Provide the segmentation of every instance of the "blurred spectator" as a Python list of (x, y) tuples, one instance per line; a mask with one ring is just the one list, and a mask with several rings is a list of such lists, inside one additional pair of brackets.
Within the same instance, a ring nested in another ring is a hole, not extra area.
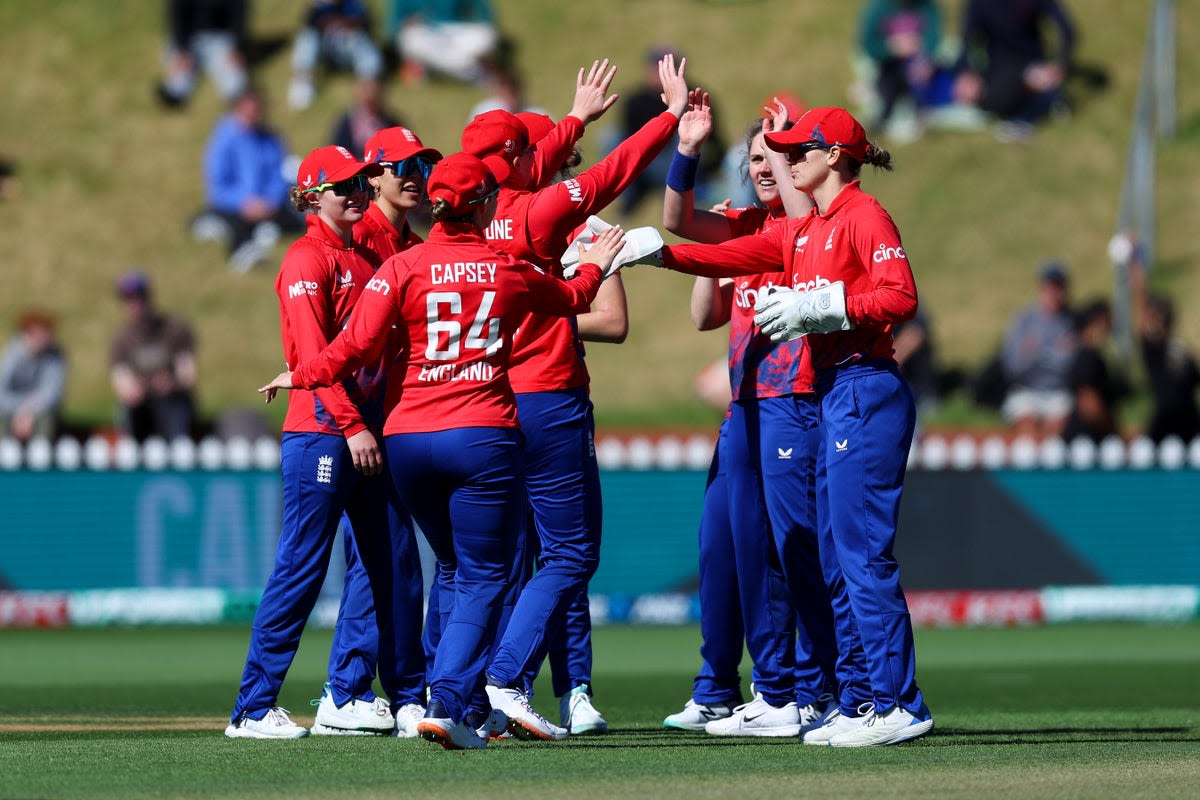
[(487, 83), (491, 90), (489, 96), (481, 100), (470, 109), (467, 120), (472, 120), (477, 116), (488, 111), (500, 109), (511, 113), (528, 112), (547, 114), (545, 109), (528, 104), (524, 91), (523, 80), (515, 67), (497, 65), (487, 70)]
[(928, 322), (923, 313), (919, 312), (916, 317), (900, 324), (893, 329), (894, 356), (904, 377), (911, 388), (919, 416), (928, 412), (937, 403), (939, 391), (939, 377), (934, 358), (934, 354)]
[(16, 168), (13, 162), (6, 158), (0, 157), (0, 201), (10, 199), (15, 194), (16, 176)]
[(859, 47), (872, 63), (878, 106), (873, 125), (876, 130), (884, 131), (898, 102), (908, 100), (917, 111), (934, 103), (936, 65), (935, 57), (942, 35), (941, 8), (935, 0), (872, 0), (864, 7), (859, 26)]
[(1004, 378), (1007, 387), (1002, 412), (1017, 434), (1039, 438), (1059, 436), (1073, 405), (1068, 383), (1068, 375), (1076, 350), (1073, 320), (1068, 307), (1068, 277), (1063, 263), (1054, 261), (1044, 264), (1039, 274), (1038, 298), (1036, 303), (1019, 313), (1010, 325), (1001, 354)]
[(27, 309), (20, 314), (17, 321), (17, 335), (10, 340), (0, 361), (0, 436), (11, 436), (23, 442), (35, 437), (51, 439), (55, 436), (64, 393), (66, 368), (65, 358), (55, 338), (55, 319), (51, 314), (37, 309)]
[(1165, 297), (1149, 292), (1146, 285), (1146, 267), (1143, 262), (1142, 249), (1121, 235), (1113, 240), (1122, 252), (1114, 253), (1114, 261), (1128, 266), (1136, 331), (1153, 403), (1145, 434), (1157, 443), (1170, 436), (1177, 436), (1187, 443), (1200, 435), (1200, 408), (1197, 404), (1197, 391), (1200, 387), (1200, 369), (1189, 347), (1174, 334), (1175, 313), (1173, 303)]
[(163, 76), (156, 88), (158, 99), (167, 107), (182, 107), (190, 100), (201, 72), (207, 74), (222, 99), (229, 101), (241, 93), (247, 83), (246, 58), (246, 38), (247, 0), (168, 0), (166, 5), (168, 34)]
[(1075, 325), (1078, 347), (1069, 371), (1068, 380), (1073, 399), (1072, 410), (1062, 434), (1064, 439), (1071, 440), (1081, 436), (1089, 438), (1098, 443), (1105, 438), (1118, 432), (1116, 422), (1116, 405), (1121, 398), (1128, 394), (1128, 384), (1110, 369), (1104, 351), (1112, 332), (1112, 314), (1110, 304), (1104, 300), (1094, 300), (1083, 307), (1075, 316)]
[(113, 339), (110, 352), (111, 380), (119, 403), (118, 428), (140, 442), (153, 434), (169, 439), (190, 436), (194, 420), (193, 392), (196, 375), (193, 335), (187, 323), (156, 310), (148, 277), (142, 271), (130, 271), (121, 276), (117, 284), (117, 293), (124, 307), (126, 322)]
[(390, 0), (387, 29), (394, 39), (401, 61), (401, 75), (404, 82), (411, 85), (423, 81), (430, 70), (466, 82), (480, 82), (484, 77), (484, 62), (497, 46), (500, 39), (494, 23), (494, 14), (488, 0)]
[(264, 123), (265, 101), (257, 89), (249, 86), (234, 102), (230, 113), (219, 120), (208, 141), (203, 162), (207, 208), (192, 221), (191, 233), (199, 241), (224, 241), (228, 246), (230, 267), (236, 272), (245, 272), (267, 257), (283, 230), (300, 230), (304, 223), (288, 202), (290, 183), (283, 173), (287, 150), (282, 139)]
[[(976, 105), (999, 118), (997, 137), (1004, 141), (1025, 141), (1032, 135), (1034, 123), (1048, 114), (1061, 99), (1061, 88), (1071, 63), (1076, 36), (1074, 26), (1063, 5), (1057, 0), (966, 0), (963, 18), (962, 49), (955, 66), (956, 77), (954, 93), (958, 101)], [(1058, 42), (1053, 52), (1048, 52), (1043, 37), (1043, 29), (1051, 24), (1058, 31)]]
[[(657, 46), (647, 53), (639, 86), (621, 94), (620, 129), (608, 132), (605, 150), (610, 151), (663, 111), (662, 90), (657, 64), (666, 54), (675, 53), (677, 63), (682, 56), (669, 46)], [(674, 149), (666, 146), (649, 166), (637, 176), (619, 198), (619, 215), (628, 218), (647, 195), (660, 197), (673, 156)], [(696, 178), (695, 195), (699, 204), (703, 205), (714, 201), (711, 191), (714, 177), (718, 175), (721, 168), (721, 160), (728, 148), (721, 136), (714, 112), (713, 134), (709, 138), (710, 146), (704, 148)], [(689, 77), (690, 85), (703, 85), (693, 77)]]
[[(294, 39), (292, 57), (292, 77), (287, 96), (288, 104), (292, 109), (301, 110), (310, 107), (315, 97), (314, 72), (321, 63), (338, 70), (353, 70), (359, 80), (378, 78), (382, 71), (382, 54), (371, 36), (369, 16), (363, 0), (312, 0), (304, 22)], [(358, 153), (362, 148), (350, 149)]]
[(382, 106), (382, 87), (379, 81), (373, 78), (363, 78), (356, 82), (354, 92), (354, 104), (341, 115), (335, 123), (331, 137), (331, 143), (341, 146), (353, 153), (363, 153), (367, 140), (378, 131), (385, 128), (403, 126), (404, 121)]

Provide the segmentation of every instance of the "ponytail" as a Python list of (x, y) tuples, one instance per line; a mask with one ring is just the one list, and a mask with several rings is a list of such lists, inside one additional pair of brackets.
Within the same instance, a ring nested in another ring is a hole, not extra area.
[(892, 171), (891, 155), (889, 151), (883, 148), (873, 144), (868, 144), (864, 163), (886, 171)]

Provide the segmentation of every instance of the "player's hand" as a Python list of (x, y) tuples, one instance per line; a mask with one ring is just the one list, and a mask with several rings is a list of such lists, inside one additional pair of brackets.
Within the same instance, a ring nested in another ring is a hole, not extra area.
[(586, 125), (601, 117), (619, 98), (618, 94), (609, 94), (609, 90), (617, 69), (616, 65), (611, 66), (607, 58), (600, 61), (595, 61), (586, 75), (582, 66), (578, 72), (574, 102), (569, 114), (579, 119)]
[(675, 55), (668, 53), (658, 63), (659, 77), (663, 90), (661, 97), (668, 110), (678, 118), (687, 110), (690, 93), (684, 76), (686, 64), (686, 58), (681, 58), (676, 68)]
[(789, 120), (787, 107), (778, 97), (774, 97), (772, 103), (764, 107), (764, 115), (763, 132), (766, 133), (782, 131)]
[(718, 203), (714, 204), (710, 210), (715, 213), (723, 214), (731, 208), (732, 204), (732, 198), (726, 198)]
[(582, 243), (578, 244), (580, 265), (587, 263), (597, 265), (605, 277), (610, 274), (615, 258), (625, 244), (624, 233), (620, 226), (611, 226), (596, 235), (594, 240), (590, 247), (586, 246)]
[(697, 87), (690, 92), (687, 110), (681, 116), (677, 131), (679, 139), (678, 150), (684, 155), (692, 157), (699, 156), (702, 145), (712, 133), (713, 121), (709, 94)]
[(366, 476), (372, 476), (380, 474), (383, 468), (383, 455), (375, 437), (369, 430), (365, 429), (345, 439), (352, 455), (354, 467)]
[(292, 371), (286, 371), (280, 373), (269, 383), (259, 388), (258, 392), (265, 395), (264, 402), (269, 403), (273, 400), (279, 389), (289, 389), (293, 388), (292, 377)]

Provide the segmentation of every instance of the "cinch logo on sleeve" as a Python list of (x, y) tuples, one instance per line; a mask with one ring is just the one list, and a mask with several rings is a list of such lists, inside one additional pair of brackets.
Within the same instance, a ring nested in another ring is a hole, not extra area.
[(880, 244), (878, 249), (874, 253), (872, 258), (875, 263), (880, 263), (897, 258), (906, 258), (906, 254), (904, 250), (901, 246), (896, 246), (892, 247), (885, 244)]
[(390, 293), (390, 284), (386, 281), (378, 277), (374, 277), (366, 284), (366, 290), (378, 292), (386, 296)]
[(777, 287), (773, 282), (768, 282), (767, 284), (758, 288), (747, 288), (744, 284), (739, 286), (735, 286), (734, 293), (734, 300), (736, 305), (740, 308), (751, 308), (755, 307), (759, 297), (770, 293), (770, 289)]
[(288, 287), (288, 291), (289, 299), (305, 295), (313, 296), (318, 295), (319, 287), (316, 281), (299, 280)]
[(818, 288), (831, 285), (831, 281), (822, 277), (818, 274), (812, 281), (805, 282), (798, 279), (794, 280), (793, 288), (797, 291), (811, 291)]
[(577, 179), (569, 179), (563, 183), (569, 193), (570, 200), (575, 203), (582, 203), (583, 200), (581, 187)]

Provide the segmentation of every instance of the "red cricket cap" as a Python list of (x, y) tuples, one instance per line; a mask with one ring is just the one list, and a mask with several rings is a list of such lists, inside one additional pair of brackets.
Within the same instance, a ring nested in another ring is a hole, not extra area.
[(768, 147), (775, 151), (786, 152), (799, 145), (812, 142), (825, 146), (837, 145), (855, 160), (864, 163), (869, 145), (864, 128), (846, 109), (838, 107), (820, 107), (811, 109), (802, 115), (792, 128), (786, 131), (766, 133), (764, 137)]
[[(465, 152), (459, 152), (443, 158), (434, 167), (427, 182), (427, 194), (431, 201), (445, 200), (453, 211), (464, 213), (470, 211), (470, 206), (478, 202), (497, 189), (507, 175), (509, 167), (503, 159), (493, 156), (482, 159)], [(497, 175), (497, 169), (503, 173)]]
[(505, 110), (497, 109), (476, 116), (464, 129), (461, 140), (463, 151), (480, 158), (491, 155), (499, 156), (511, 164), (513, 160), (528, 148), (530, 141), (529, 132), (524, 123), (515, 115)]
[(413, 157), (423, 155), (436, 162), (444, 156), (434, 148), (424, 146), (418, 136), (408, 128), (397, 126), (379, 130), (366, 141), (364, 152), (364, 161), (372, 163), (397, 162)]
[(380, 175), (384, 169), (377, 163), (366, 163), (357, 159), (351, 152), (340, 146), (330, 145), (317, 148), (310, 152), (300, 164), (297, 174), (297, 185), (305, 192), (313, 190), (322, 184), (339, 182), (359, 174), (365, 174), (372, 177)]
[(537, 112), (523, 111), (515, 115), (525, 126), (527, 130), (530, 144), (535, 144), (545, 137), (557, 125), (549, 115)]

